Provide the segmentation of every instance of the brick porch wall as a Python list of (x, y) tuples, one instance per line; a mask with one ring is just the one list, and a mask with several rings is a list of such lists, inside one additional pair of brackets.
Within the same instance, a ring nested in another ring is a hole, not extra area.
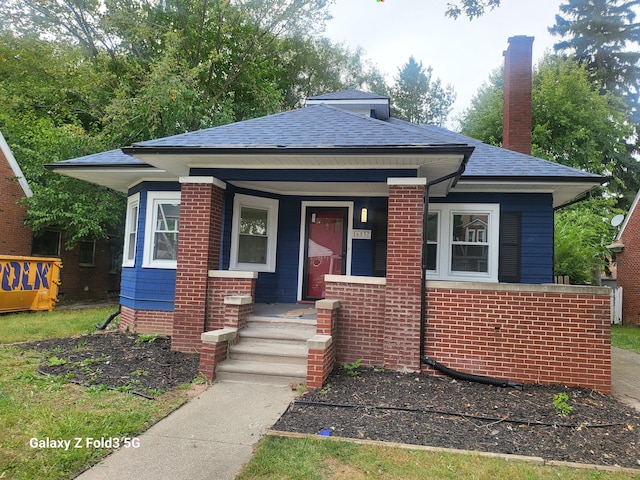
[(340, 299), (341, 307), (338, 312), (338, 319), (334, 341), (336, 352), (336, 362), (341, 363), (352, 363), (361, 358), (366, 365), (384, 366), (385, 288), (385, 278), (334, 276), (329, 274), (325, 279), (325, 298)]
[[(582, 287), (558, 285), (497, 284), (429, 281), (427, 287), (427, 318), (425, 355), (448, 367), (462, 372), (512, 380), (523, 383), (560, 384), (590, 388), (606, 394), (611, 394), (610, 305), (610, 290), (605, 287)], [(327, 297), (341, 301), (335, 342), (337, 361), (350, 363), (362, 358), (362, 365), (384, 365), (387, 369), (402, 370), (386, 364), (384, 350), (393, 347), (417, 352), (412, 333), (407, 336), (399, 329), (396, 337), (405, 339), (403, 346), (388, 342), (384, 332), (391, 328), (385, 317), (384, 304), (392, 301), (383, 279), (368, 277), (328, 276), (326, 280)], [(419, 315), (405, 319), (419, 327)], [(439, 374), (434, 370), (423, 364), (423, 373)]]
[(226, 326), (225, 313), (227, 309), (224, 301), (225, 297), (240, 295), (249, 295), (255, 299), (255, 288), (257, 276), (257, 272), (244, 272), (213, 270), (208, 273), (209, 279), (207, 290), (207, 317), (204, 331), (211, 331), (221, 329)]
[(508, 379), (523, 383), (560, 384), (590, 388), (606, 394), (611, 394), (610, 303), (609, 288), (555, 285), (551, 286), (446, 282), (428, 282), (427, 296), (428, 308), (425, 354), (450, 368), (468, 373)]

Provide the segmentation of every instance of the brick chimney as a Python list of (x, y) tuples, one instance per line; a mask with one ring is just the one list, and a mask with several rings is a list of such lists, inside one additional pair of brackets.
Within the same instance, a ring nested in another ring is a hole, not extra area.
[(523, 36), (515, 36), (508, 39), (509, 47), (503, 54), (505, 58), (504, 75), (504, 101), (503, 124), (503, 148), (531, 155), (532, 107), (532, 44), (535, 37)]

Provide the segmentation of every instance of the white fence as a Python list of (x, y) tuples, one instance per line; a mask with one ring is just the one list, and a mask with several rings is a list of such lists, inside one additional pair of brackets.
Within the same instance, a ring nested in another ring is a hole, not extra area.
[(613, 287), (611, 294), (611, 324), (622, 324), (622, 305), (623, 287)]

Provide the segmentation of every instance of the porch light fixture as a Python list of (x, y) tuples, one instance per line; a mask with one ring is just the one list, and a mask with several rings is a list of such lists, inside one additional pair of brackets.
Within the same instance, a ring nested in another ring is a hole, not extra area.
[(360, 219), (362, 223), (367, 223), (368, 217), (368, 209), (366, 208), (362, 208), (361, 211)]

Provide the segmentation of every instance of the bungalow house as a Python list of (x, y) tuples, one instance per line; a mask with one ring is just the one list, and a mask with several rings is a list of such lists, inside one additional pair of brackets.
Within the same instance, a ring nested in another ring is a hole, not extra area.
[[(553, 279), (553, 212), (603, 182), (604, 178), (530, 156), (530, 118), (524, 134), (518, 125), (530, 112), (532, 37), (513, 37), (505, 54), (508, 66), (505, 148), (494, 147), (439, 127), (416, 125), (391, 117), (389, 97), (351, 90), (310, 97), (303, 108), (223, 126), (138, 143), (123, 149), (52, 164), (50, 169), (129, 193), (121, 288), (121, 328), (172, 335), (172, 349), (201, 354), (201, 369), (211, 378), (228, 364), (241, 363), (243, 355), (265, 351), (267, 339), (277, 337), (270, 320), (250, 316), (265, 304), (303, 304), (302, 313), (315, 306), (317, 321), (285, 319), (276, 329), (303, 340), (301, 376), (310, 387), (321, 385), (336, 361), (380, 365), (392, 370), (428, 372), (430, 359), (467, 373), (511, 378), (519, 382), (563, 383), (610, 391), (609, 292), (603, 288), (548, 285)], [(273, 362), (272, 375), (285, 370), (282, 359), (268, 359), (266, 353), (246, 363), (257, 371)], [(289, 344), (280, 343), (275, 357), (288, 356)]]
[[(0, 236), (0, 255), (11, 257), (53, 257), (60, 258), (64, 267), (60, 273), (60, 285), (58, 293), (61, 299), (70, 300), (102, 299), (118, 291), (118, 268), (114, 268), (112, 252), (119, 251), (120, 245), (114, 246), (110, 240), (86, 241), (69, 251), (64, 249), (64, 232), (57, 229), (50, 229), (35, 238), (26, 224), (27, 213), (20, 200), (26, 197), (31, 197), (33, 193), (21, 169), (3, 135), (0, 132), (0, 217), (2, 232)], [(11, 270), (7, 267), (0, 272), (8, 278)], [(10, 288), (22, 288), (16, 284)]]

